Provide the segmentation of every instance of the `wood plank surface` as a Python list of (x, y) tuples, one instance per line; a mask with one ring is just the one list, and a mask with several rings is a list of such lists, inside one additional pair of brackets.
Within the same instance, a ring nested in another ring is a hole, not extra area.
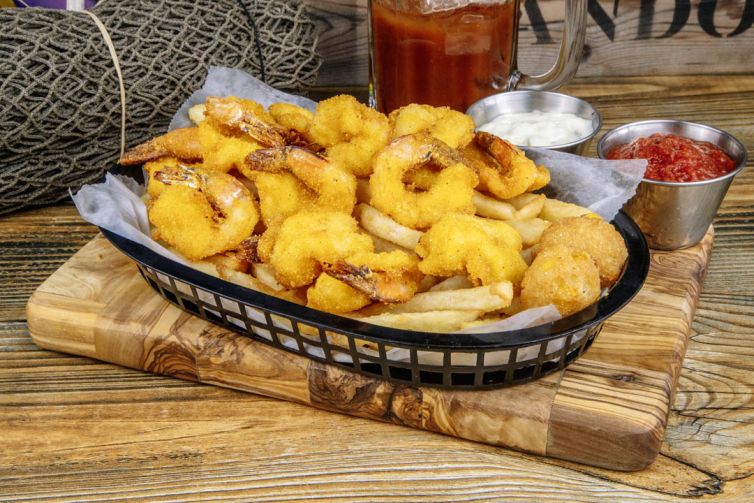
[(86, 356), (154, 373), (248, 391), (362, 417), (390, 422), (453, 436), (605, 468), (632, 471), (647, 467), (658, 454), (700, 289), (709, 258), (713, 239), (711, 230), (698, 246), (675, 252), (654, 252), (646, 284), (630, 304), (607, 321), (589, 352), (564, 370), (528, 384), (503, 389), (475, 392), (399, 386), (309, 360), (215, 326), (172, 305), (155, 293), (139, 274), (135, 264), (112, 247), (103, 237), (94, 238), (37, 289), (27, 304), (28, 325), (33, 341), (41, 348)]
[[(754, 43), (754, 11), (750, 0), (730, 0), (723, 2), (712, 0), (588, 0), (587, 29), (585, 55), (577, 75), (583, 77), (626, 76), (715, 73), (754, 73), (754, 51), (749, 50)], [(318, 49), (324, 60), (318, 79), (319, 86), (367, 85), (368, 80), (368, 45), (367, 0), (305, 0), (311, 17), (317, 26), (320, 34)], [(532, 74), (544, 72), (553, 64), (558, 53), (564, 22), (564, 2), (557, 0), (522, 0), (519, 40), (519, 62), (522, 70)]]
[[(98, 233), (65, 204), (0, 217), (0, 426), (4, 435), (0, 456), (0, 501), (226, 500), (285, 501), (306, 499), (313, 501), (501, 501), (686, 501), (691, 500), (754, 501), (754, 366), (752, 337), (754, 310), (754, 170), (750, 166), (737, 176), (715, 221), (715, 244), (660, 454), (654, 463), (641, 472), (623, 473), (534, 456), (403, 427), (331, 413), (275, 399), (153, 375), (87, 359), (39, 349), (29, 337), (24, 310), (26, 301), (39, 284)], [(754, 76), (715, 76), (607, 78), (574, 81), (565, 91), (587, 99), (598, 107), (608, 128), (627, 121), (651, 117), (671, 117), (705, 122), (729, 131), (749, 146), (750, 160), (754, 143)]]

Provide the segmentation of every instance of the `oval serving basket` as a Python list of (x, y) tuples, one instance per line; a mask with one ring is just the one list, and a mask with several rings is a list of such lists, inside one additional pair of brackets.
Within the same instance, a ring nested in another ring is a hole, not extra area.
[(103, 229), (103, 234), (116, 248), (135, 261), (142, 275), (152, 288), (170, 302), (202, 318), (272, 346), (325, 363), (346, 368), (368, 376), (406, 385), (466, 389), (496, 388), (527, 382), (563, 368), (581, 355), (592, 343), (607, 319), (627, 304), (640, 289), (648, 273), (649, 254), (644, 235), (630, 218), (621, 211), (613, 223), (625, 240), (629, 254), (622, 276), (607, 294), (587, 309), (558, 321), (530, 328), (499, 333), (477, 334), (428, 333), (382, 327), (308, 308), (210, 276), (166, 258), (139, 244)]

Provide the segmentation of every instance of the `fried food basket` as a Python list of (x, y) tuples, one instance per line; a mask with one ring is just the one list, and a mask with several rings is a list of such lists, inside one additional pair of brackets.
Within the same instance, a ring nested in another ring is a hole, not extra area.
[(629, 253), (621, 278), (599, 301), (583, 311), (551, 323), (525, 329), (498, 333), (462, 334), (428, 333), (382, 327), (315, 310), (222, 280), (173, 261), (139, 244), (104, 229), (103, 234), (118, 249), (134, 261), (146, 282), (164, 298), (183, 309), (211, 322), (280, 349), (397, 384), (472, 390), (502, 387), (527, 382), (561, 369), (580, 356), (590, 347), (607, 319), (627, 304), (640, 289), (648, 273), (649, 253), (644, 236), (630, 217), (620, 212), (613, 223), (624, 239)]

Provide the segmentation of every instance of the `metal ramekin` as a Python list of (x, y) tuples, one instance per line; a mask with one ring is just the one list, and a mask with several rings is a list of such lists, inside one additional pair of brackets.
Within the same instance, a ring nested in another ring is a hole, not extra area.
[(640, 137), (645, 137), (655, 133), (669, 133), (695, 140), (709, 142), (721, 148), (736, 162), (736, 169), (722, 176), (708, 180), (693, 182), (667, 182), (645, 179), (638, 186), (636, 194), (623, 208), (635, 221), (644, 233), (650, 248), (665, 250), (686, 248), (699, 242), (705, 235), (733, 179), (747, 164), (747, 152), (743, 144), (730, 134), (708, 125), (676, 120), (647, 120), (627, 124), (611, 130), (602, 137), (597, 146), (598, 156), (604, 159), (611, 148), (617, 145), (626, 144)]
[[(525, 113), (537, 110), (545, 112), (564, 113), (570, 113), (592, 121), (592, 132), (587, 136), (566, 144), (538, 147), (576, 154), (583, 153), (594, 136), (600, 131), (602, 124), (600, 115), (592, 105), (585, 101), (565, 94), (553, 92), (528, 90), (522, 90), (499, 93), (489, 96), (478, 101), (471, 105), (466, 113), (471, 116), (478, 127), (505, 113)], [(525, 149), (527, 146), (518, 146)]]

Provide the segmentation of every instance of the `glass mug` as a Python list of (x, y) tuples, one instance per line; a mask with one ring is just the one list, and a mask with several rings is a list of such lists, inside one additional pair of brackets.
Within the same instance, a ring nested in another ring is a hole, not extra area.
[(474, 102), (493, 93), (521, 88), (545, 90), (560, 87), (575, 74), (582, 54), (585, 36), (587, 0), (566, 0), (566, 18), (558, 59), (551, 69), (544, 74), (533, 76), (524, 75), (516, 69), (516, 62), (520, 0), (369, 0), (370, 52), (370, 104), (385, 113), (411, 103), (447, 106), (463, 112)]

